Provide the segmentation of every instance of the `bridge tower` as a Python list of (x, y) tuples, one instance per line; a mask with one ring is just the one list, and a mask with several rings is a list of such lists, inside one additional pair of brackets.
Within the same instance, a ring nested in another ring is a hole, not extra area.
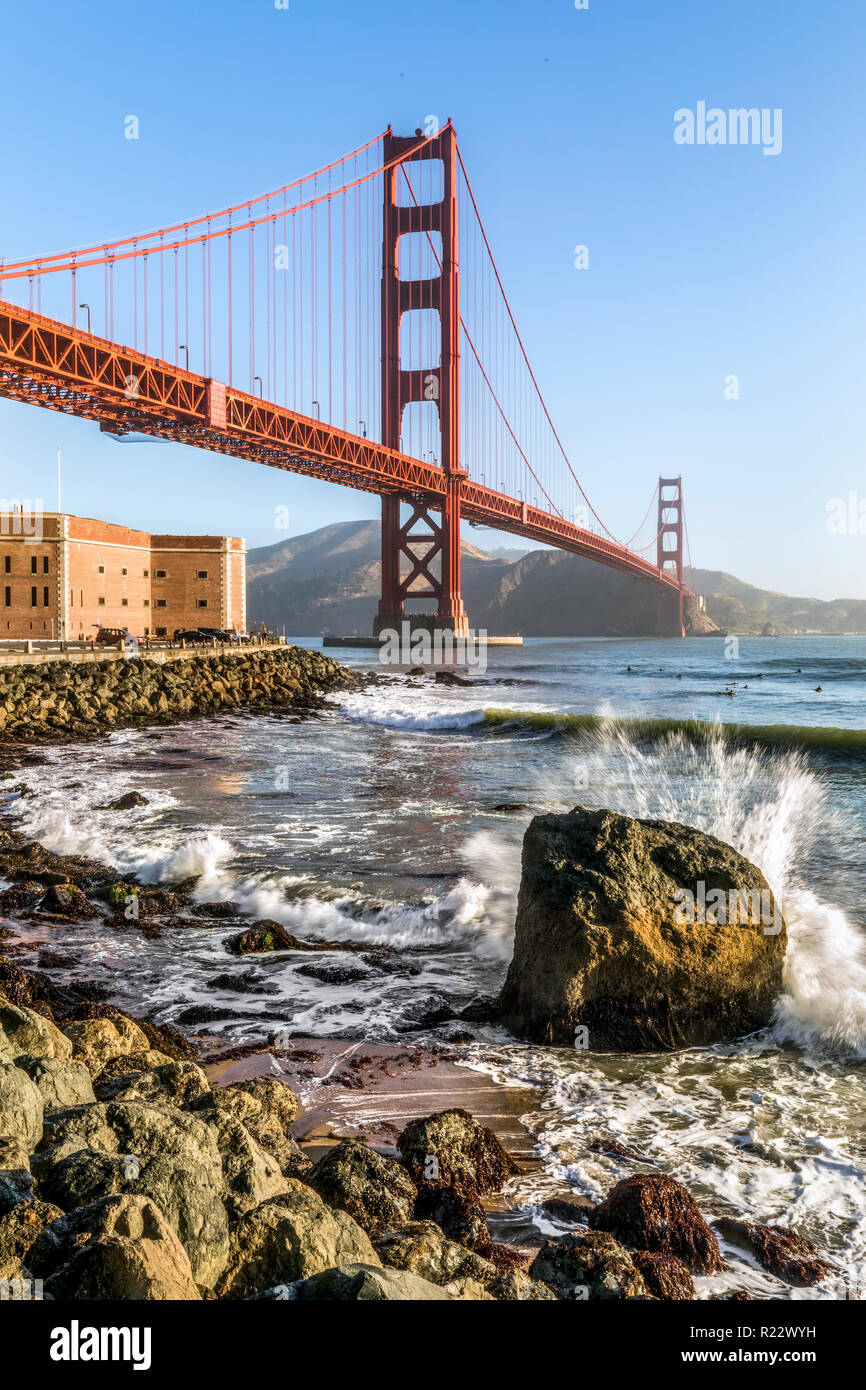
[(682, 583), (683, 579), (683, 515), (682, 480), (680, 476), (674, 478), (659, 477), (658, 504), (657, 565), (660, 572), (676, 578), (679, 588), (677, 593), (659, 593), (657, 631), (662, 636), (684, 636)]
[[(400, 625), (407, 599), (433, 598), (436, 602), (435, 626), (461, 634), (469, 629), (461, 595), (460, 554), (461, 489), (466, 474), (460, 463), (460, 297), (459, 288), (456, 133), (450, 121), (431, 142), (419, 131), (412, 137), (397, 137), (389, 130), (384, 139), (384, 186), (382, 308), (382, 443), (400, 452), (403, 413), (407, 403), (434, 402), (438, 408), (441, 435), (440, 460), (447, 486), (441, 510), (433, 516), (424, 498), (409, 499), (412, 510), (407, 522), (401, 524), (401, 497), (390, 493), (382, 496), (382, 587), (375, 631)], [(410, 370), (403, 369), (400, 350), (400, 326), (404, 312), (423, 309), (438, 310), (441, 329), (441, 362)], [(399, 274), (399, 239), (406, 234), (431, 232), (442, 235), (441, 271), (427, 280), (403, 280)], [(440, 203), (402, 205), (397, 195), (400, 181), (405, 186), (403, 164), (440, 159), (444, 168), (444, 195)], [(408, 573), (401, 575), (404, 560), (408, 562)], [(410, 587), (420, 578), (425, 587)]]

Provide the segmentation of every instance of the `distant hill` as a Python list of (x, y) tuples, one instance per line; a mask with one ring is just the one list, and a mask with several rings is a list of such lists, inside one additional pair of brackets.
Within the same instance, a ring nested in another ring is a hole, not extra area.
[(694, 568), (686, 571), (687, 581), (696, 591), (706, 596), (707, 613), (719, 627), (735, 633), (750, 634), (785, 635), (799, 633), (844, 634), (866, 634), (866, 600), (822, 600), (793, 597), (752, 586), (724, 572)]
[[(584, 558), (554, 550), (486, 552), (464, 540), (462, 544), (464, 598), (473, 628), (485, 628), (492, 634), (517, 633), (540, 636), (653, 635), (656, 622), (656, 595), (646, 584)], [(250, 621), (262, 621), (296, 635), (371, 633), (380, 591), (379, 520), (337, 523), (273, 545), (248, 552), (248, 609)], [(725, 630), (743, 633), (810, 631), (866, 632), (866, 601), (821, 603), (760, 590), (724, 573), (694, 569), (686, 577), (698, 593), (706, 595), (706, 618), (689, 605), (687, 618), (693, 630)]]

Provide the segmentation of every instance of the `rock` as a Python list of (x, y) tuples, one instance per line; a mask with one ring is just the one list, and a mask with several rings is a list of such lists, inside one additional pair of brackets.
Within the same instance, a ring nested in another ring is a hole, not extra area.
[(11, 1063), (0, 1064), (0, 1134), (21, 1139), (30, 1153), (34, 1150), (42, 1136), (44, 1106), (42, 1097), (38, 1088), (22, 1069)]
[[(635, 820), (610, 811), (576, 808), (568, 814), (535, 816), (525, 834), (513, 958), (499, 1002), (502, 1022), (519, 1034), (544, 1043), (574, 1043), (577, 1028), (585, 1028), (593, 1049), (646, 1050), (703, 1044), (739, 1037), (769, 1024), (781, 985), (787, 933), (762, 873), (731, 847), (697, 830), (673, 823)], [(717, 925), (710, 910), (716, 889), (730, 910), (729, 894), (756, 892), (758, 898), (740, 906), (740, 925)], [(703, 884), (710, 920), (688, 923), (690, 901), (698, 918)], [(765, 922), (757, 909), (764, 892)]]
[(304, 1180), (331, 1207), (346, 1212), (373, 1238), (395, 1225), (401, 1225), (410, 1220), (417, 1193), (416, 1187), (401, 1164), (377, 1153), (365, 1145), (352, 1140), (345, 1140), (326, 1153)]
[(233, 993), (261, 996), (266, 994), (277, 995), (281, 992), (277, 986), (268, 985), (257, 972), (238, 974), (225, 972), (209, 979), (206, 983), (209, 990), (223, 990)]
[(62, 1059), (71, 1058), (73, 1049), (71, 1042), (49, 1019), (27, 1007), (19, 1007), (7, 1002), (0, 995), (0, 1055), (11, 1059), (21, 1055)]
[(136, 791), (132, 791), (105, 805), (100, 809), (123, 811), (150, 804), (149, 799)]
[(14, 1206), (24, 1202), (33, 1201), (33, 1179), (31, 1174), (27, 1148), (20, 1138), (0, 1135), (0, 1218)]
[(626, 1245), (638, 1250), (678, 1256), (692, 1273), (708, 1276), (725, 1268), (715, 1235), (703, 1218), (692, 1196), (682, 1184), (664, 1174), (637, 1174), (619, 1182), (590, 1216), (590, 1225), (595, 1230), (609, 1232)]
[(111, 1018), (99, 1017), (69, 1022), (64, 1025), (64, 1032), (72, 1044), (74, 1058), (84, 1064), (94, 1077), (98, 1077), (105, 1066), (112, 1058), (149, 1050), (148, 1039), (140, 1028), (130, 1020), (119, 1015)]
[(426, 1184), (419, 1187), (414, 1210), (416, 1220), (435, 1222), (449, 1239), (486, 1257), (493, 1246), (487, 1223), (485, 1211), (478, 1199), (454, 1187), (439, 1187)]
[(232, 1230), (228, 1265), (218, 1287), (218, 1295), (232, 1298), (242, 1298), (280, 1284), (288, 1284), (305, 1279), (342, 1264), (364, 1264), (378, 1266), (379, 1261), (365, 1232), (346, 1213), (330, 1210), (317, 1194), (298, 1180), (288, 1178), (286, 1192), (267, 1201), (243, 1215)]
[(53, 1148), (40, 1157), (36, 1175), (40, 1191), (66, 1210), (114, 1193), (147, 1196), (162, 1210), (187, 1251), (197, 1284), (211, 1288), (224, 1268), (228, 1255), (228, 1227), (222, 1159), (215, 1130), (196, 1116), (173, 1108), (123, 1100), (82, 1107), (51, 1117), (45, 1132)]
[(577, 1196), (573, 1198), (549, 1198), (539, 1203), (540, 1214), (554, 1221), (568, 1224), (572, 1228), (580, 1226), (586, 1227), (589, 1223), (589, 1214), (594, 1208), (594, 1204), (590, 1199)]
[(44, 1227), (62, 1215), (60, 1209), (41, 1199), (16, 1204), (0, 1218), (0, 1279), (20, 1277), (20, 1268), (29, 1269), (30, 1251)]
[(743, 1222), (727, 1218), (721, 1218), (713, 1222), (714, 1227), (725, 1240), (751, 1253), (762, 1267), (781, 1280), (795, 1287), (813, 1287), (833, 1271), (834, 1266), (824, 1258), (813, 1244), (790, 1228)]
[(447, 670), (440, 670), (435, 673), (434, 679), (436, 683), (451, 686), (470, 687), (474, 685), (473, 681), (459, 676), (455, 673)]
[(352, 1263), (342, 1267), (330, 1268), (310, 1278), (292, 1283), (268, 1292), (268, 1296), (300, 1301), (454, 1301), (459, 1295), (431, 1283), (409, 1272), (380, 1268), (364, 1263)]
[(481, 1125), (464, 1109), (451, 1109), (410, 1123), (398, 1138), (397, 1146), (404, 1163), (416, 1184), (452, 1186), (474, 1197), (499, 1191), (516, 1166), (491, 1130)]
[(104, 1198), (53, 1222), (40, 1236), (33, 1249), (33, 1265), (44, 1272), (53, 1259), (63, 1260), (45, 1280), (45, 1292), (59, 1300), (176, 1300), (199, 1301), (200, 1296), (185, 1249), (159, 1207), (146, 1197), (123, 1195)]
[(181, 1031), (168, 1024), (162, 1024), (157, 1027), (144, 1020), (139, 1020), (138, 1025), (145, 1036), (151, 1049), (156, 1050), (173, 1060), (194, 1060), (198, 1055), (197, 1049)]
[(444, 1292), (461, 1301), (495, 1301), (485, 1285), (476, 1280), (468, 1278), (459, 1278), (442, 1287)]
[(312, 1163), (292, 1137), (292, 1123), (298, 1111), (298, 1099), (287, 1083), (269, 1078), (253, 1078), (218, 1088), (194, 1104), (196, 1109), (214, 1108), (236, 1116), (263, 1150), (274, 1158), (285, 1176), (302, 1177), (312, 1168)]
[(95, 917), (96, 913), (82, 889), (70, 883), (62, 883), (49, 886), (39, 905), (41, 911), (60, 916), (71, 922), (86, 920)]
[[(0, 955), (0, 1006), (11, 1004), (21, 1009), (32, 1009), (36, 1012), (50, 1018), (52, 1012), (40, 996), (40, 978)], [(36, 893), (25, 898), (20, 897), (21, 884), (0, 893), (0, 915), (9, 912), (23, 910), (34, 910), (41, 899), (43, 890), (38, 886)], [(11, 902), (8, 895), (16, 895)]]
[(633, 1263), (642, 1276), (650, 1294), (659, 1299), (667, 1301), (682, 1301), (695, 1299), (697, 1295), (689, 1269), (682, 1260), (675, 1256), (657, 1252), (639, 1251), (632, 1254)]
[(25, 1072), (35, 1084), (42, 1097), (45, 1116), (55, 1111), (92, 1103), (96, 1100), (90, 1074), (84, 1065), (73, 1060), (44, 1057), (19, 1056), (15, 1064)]
[(225, 1190), (224, 1198), (230, 1221), (237, 1219), (269, 1198), (284, 1192), (287, 1182), (274, 1158), (262, 1149), (240, 1121), (232, 1115), (217, 1110), (213, 1112), (213, 1122), (222, 1163)]
[(281, 1128), (284, 1133), (291, 1133), (290, 1128), (299, 1111), (298, 1098), (287, 1082), (265, 1077), (256, 1077), (236, 1082), (224, 1090), (244, 1093), (252, 1099), (260, 1109), (261, 1115), (266, 1116)]
[(488, 1291), (496, 1301), (557, 1301), (556, 1295), (548, 1285), (539, 1280), (533, 1278), (523, 1270), (514, 1268), (501, 1274), (491, 1283), (487, 1285)]
[(96, 1089), (100, 1099), (110, 1098), (99, 1093), (117, 1080), (146, 1073), (152, 1073), (169, 1064), (172, 1060), (165, 1054), (152, 1048), (141, 1051), (119, 1054), (109, 1059), (100, 1070), (96, 1078)]
[(243, 956), (255, 954), (294, 949), (294, 939), (279, 923), (268, 921), (256, 922), (245, 930), (229, 938), (226, 942), (226, 950), (231, 954)]
[(645, 1297), (648, 1291), (630, 1256), (620, 1243), (607, 1233), (599, 1231), (574, 1231), (556, 1240), (547, 1240), (535, 1258), (529, 1272), (531, 1277), (548, 1285), (559, 1300), (606, 1300)]
[(331, 961), (322, 961), (304, 965), (297, 969), (296, 974), (315, 979), (323, 983), (334, 985), (342, 985), (354, 983), (370, 978), (372, 972), (369, 968), (347, 962)]
[(384, 1232), (374, 1242), (374, 1248), (385, 1266), (410, 1272), (432, 1283), (443, 1286), (461, 1278), (472, 1278), (483, 1284), (493, 1284), (500, 1275), (495, 1265), (456, 1242), (449, 1240), (434, 1221), (418, 1220)]
[(143, 1054), (134, 1054), (129, 1058), (114, 1058), (100, 1074), (95, 1085), (96, 1096), (102, 1101), (115, 1100), (140, 1101), (151, 1104), (183, 1107), (211, 1093), (205, 1073), (193, 1062), (164, 1060), (163, 1054), (149, 1053), (148, 1057), (160, 1057), (160, 1062), (151, 1070), (120, 1071), (106, 1078), (106, 1074), (115, 1071), (126, 1063), (140, 1058)]

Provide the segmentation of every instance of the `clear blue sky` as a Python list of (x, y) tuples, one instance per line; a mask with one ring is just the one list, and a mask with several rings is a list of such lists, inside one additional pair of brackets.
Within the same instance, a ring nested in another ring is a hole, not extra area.
[[(394, 0), (294, 0), (282, 11), (269, 0), (161, 0), (120, 6), (97, 0), (78, 6), (46, 0), (36, 8), (14, 7), (4, 17), (5, 74), (0, 95), (0, 255), (16, 258), (148, 228), (242, 199), (321, 166), (386, 126), (409, 133), (429, 115), (454, 118), (479, 202), (537, 374), (590, 498), (613, 531), (626, 536), (637, 526), (659, 472), (683, 474), (693, 559), (763, 586), (824, 597), (866, 597), (866, 535), (827, 534), (826, 503), (855, 489), (866, 505), (864, 202), (866, 6), (859, 0), (591, 0), (585, 12), (568, 0), (441, 0), (435, 5)], [(177, 446), (114, 444), (89, 423), (0, 401), (0, 495), (54, 498), (55, 447), (63, 446), (65, 508), (153, 529), (243, 533), (251, 545), (274, 543), (274, 507), (289, 506), (292, 533), (376, 512), (366, 496)], [(673, 139), (674, 111), (698, 104), (783, 109), (783, 148), (775, 158), (754, 147), (679, 146)], [(141, 119), (141, 139), (124, 140), (123, 120), (131, 112)], [(589, 270), (573, 268), (577, 243), (590, 247)], [(472, 532), (472, 540), (510, 546), (512, 538)], [(740, 399), (725, 400), (725, 377), (740, 380)]]

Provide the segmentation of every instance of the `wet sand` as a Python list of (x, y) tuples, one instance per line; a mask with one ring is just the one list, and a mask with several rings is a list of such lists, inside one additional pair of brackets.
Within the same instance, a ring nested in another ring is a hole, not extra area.
[(295, 1125), (295, 1138), (313, 1158), (345, 1137), (359, 1138), (385, 1153), (394, 1154), (397, 1137), (411, 1120), (453, 1107), (463, 1108), (494, 1131), (524, 1173), (539, 1167), (533, 1152), (533, 1137), (520, 1118), (537, 1104), (537, 1094), (528, 1088), (499, 1086), (483, 1074), (460, 1064), (461, 1050), (419, 1044), (371, 1043), (303, 1038), (277, 1054), (264, 1050), (241, 1058), (202, 1063), (211, 1083), (221, 1085), (255, 1076), (281, 1076), (303, 1099), (303, 1109)]

